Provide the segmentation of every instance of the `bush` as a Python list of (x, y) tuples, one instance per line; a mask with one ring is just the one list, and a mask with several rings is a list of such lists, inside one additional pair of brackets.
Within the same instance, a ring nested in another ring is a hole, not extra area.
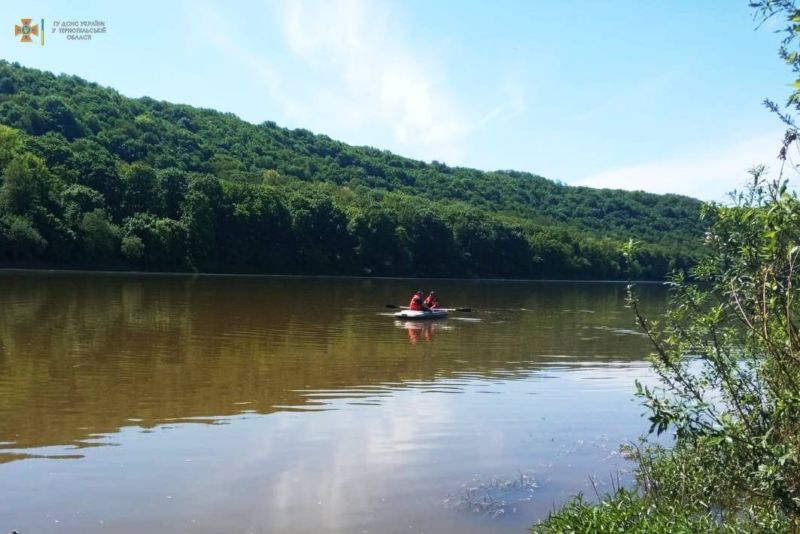
[(131, 235), (123, 237), (121, 244), (121, 251), (123, 256), (131, 260), (138, 260), (143, 258), (145, 246), (141, 238)]
[(6, 258), (12, 260), (29, 260), (42, 253), (47, 248), (47, 242), (33, 226), (29, 220), (21, 216), (10, 215), (0, 220), (0, 250), (4, 250)]
[(765, 183), (761, 169), (754, 169), (751, 187), (734, 197), (734, 205), (707, 205), (705, 213), (712, 223), (707, 239), (711, 253), (692, 271), (692, 279), (677, 274), (672, 280), (668, 312), (661, 322), (650, 321), (641, 314), (634, 287), (630, 288), (630, 302), (640, 328), (648, 335), (655, 349), (650, 358), (661, 383), (658, 387), (644, 387), (637, 383), (637, 393), (650, 411), (651, 432), (675, 431), (675, 441), (671, 450), (649, 445), (627, 449), (637, 464), (637, 487), (633, 490), (620, 490), (592, 507), (579, 497), (537, 527), (536, 532), (721, 531), (789, 531), (800, 527), (800, 333), (796, 324), (800, 316), (798, 301), (800, 244), (800, 200), (788, 192), (785, 183)]
[(738, 532), (735, 527), (720, 524), (708, 513), (694, 513), (667, 503), (661, 504), (643, 497), (635, 491), (620, 489), (614, 494), (601, 499), (599, 503), (591, 505), (581, 495), (577, 496), (556, 513), (550, 515), (547, 520), (532, 528), (532, 532), (536, 534), (565, 533), (642, 533), (663, 534), (709, 532)]

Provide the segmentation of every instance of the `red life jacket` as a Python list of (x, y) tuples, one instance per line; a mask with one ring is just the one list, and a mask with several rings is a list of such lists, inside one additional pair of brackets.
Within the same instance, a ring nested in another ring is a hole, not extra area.
[(424, 302), (425, 303), (423, 304), (429, 308), (434, 308), (438, 307), (438, 298), (434, 296), (429, 295)]
[(415, 294), (412, 298), (409, 304), (409, 309), (419, 311), (426, 309), (424, 307), (422, 298)]

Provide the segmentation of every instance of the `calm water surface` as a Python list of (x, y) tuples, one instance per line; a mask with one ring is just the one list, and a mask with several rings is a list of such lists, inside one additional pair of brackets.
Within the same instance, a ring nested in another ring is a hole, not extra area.
[[(646, 427), (641, 407), (632, 397), (634, 379), (651, 380), (643, 355), (649, 351), (645, 338), (635, 332), (622, 284), (595, 284), (163, 276), (0, 272), (0, 532), (131, 532), (521, 532), (577, 491), (591, 491), (589, 475), (608, 481), (609, 474), (628, 467), (616, 452), (620, 442), (636, 438)], [(474, 308), (434, 323), (399, 322), (387, 314), (386, 303), (404, 304), (412, 290), (434, 284), (446, 305)], [(645, 303), (654, 314), (664, 305), (662, 287), (642, 287)]]

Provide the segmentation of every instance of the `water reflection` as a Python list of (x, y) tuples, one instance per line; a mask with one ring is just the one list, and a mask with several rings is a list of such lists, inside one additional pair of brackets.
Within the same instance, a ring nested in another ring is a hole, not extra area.
[(406, 320), (404, 321), (395, 321), (395, 325), (406, 330), (408, 333), (409, 342), (413, 345), (418, 343), (421, 339), (427, 342), (431, 341), (436, 331), (443, 331), (448, 329), (447, 325), (440, 321), (433, 322), (431, 321), (420, 321)]
[[(193, 520), (212, 529), (231, 530), (218, 517), (249, 518), (232, 530), (301, 531), (324, 525), (347, 532), (362, 527), (387, 532), (413, 516), (416, 525), (468, 530), (498, 527), (470, 523), (459, 515), (442, 514), (442, 502), (477, 475), (481, 480), (512, 479), (520, 469), (534, 468), (541, 502), (533, 503), (513, 527), (551, 508), (554, 498), (587, 482), (586, 475), (614, 451), (618, 442), (639, 433), (638, 408), (630, 400), (632, 379), (646, 376), (646, 340), (634, 332), (622, 285), (437, 282), (450, 301), (473, 307), (473, 313), (437, 322), (406, 322), (381, 314), (383, 303), (399, 301), (410, 290), (406, 281), (41, 274), (0, 274), (0, 464), (0, 475), (15, 491), (0, 490), (0, 496), (15, 512), (0, 510), (0, 520), (24, 519), (38, 531), (47, 531), (38, 509), (68, 510), (79, 496), (118, 531), (189, 530)], [(661, 306), (661, 289), (645, 287), (645, 299), (655, 310)], [(71, 497), (51, 481), (53, 476), (79, 490)], [(145, 509), (144, 517), (130, 518), (131, 507)], [(89, 523), (75, 519), (75, 528), (91, 530)], [(380, 504), (381, 497), (395, 503), (388, 508)], [(172, 496), (166, 508), (162, 490)]]

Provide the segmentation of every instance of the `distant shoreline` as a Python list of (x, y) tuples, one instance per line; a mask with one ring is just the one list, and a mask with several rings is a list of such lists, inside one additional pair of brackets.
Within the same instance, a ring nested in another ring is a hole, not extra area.
[[(523, 282), (548, 283), (627, 284), (628, 280), (597, 280), (575, 279), (535, 279), (436, 277), (388, 276), (332, 275), (297, 274), (266, 274), (246, 273), (182, 272), (157, 271), (115, 270), (64, 269), (30, 268), (0, 268), (0, 274), (28, 273), (39, 274), (91, 274), (107, 276), (112, 275), (129, 275), (159, 277), (220, 277), (253, 278), (293, 278), (326, 279), (371, 280), (426, 280), (449, 281), (508, 283)], [(666, 281), (648, 280), (635, 280), (629, 282), (636, 284), (664, 284)]]

